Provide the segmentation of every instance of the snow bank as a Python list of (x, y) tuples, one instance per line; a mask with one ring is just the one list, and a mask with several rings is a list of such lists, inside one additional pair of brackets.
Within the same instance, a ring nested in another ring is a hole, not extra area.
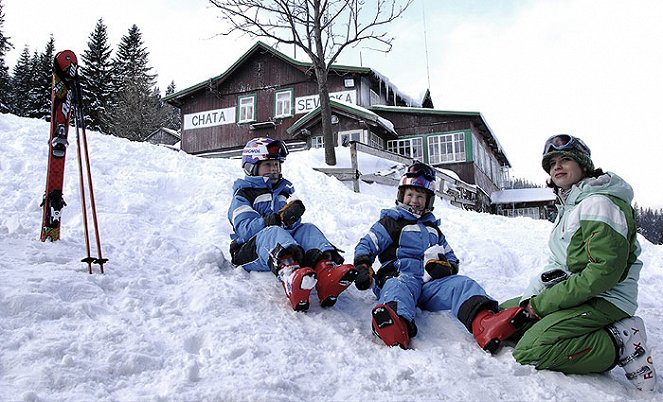
[[(412, 340), (413, 350), (389, 349), (372, 338), (369, 321), (374, 295), (350, 288), (332, 309), (323, 310), (315, 302), (308, 313), (294, 313), (272, 274), (237, 271), (227, 262), (230, 227), (226, 216), (233, 181), (241, 175), (238, 160), (203, 159), (144, 143), (136, 143), (92, 132), (88, 133), (104, 257), (109, 257), (105, 274), (88, 275), (83, 259), (84, 247), (74, 145), (69, 148), (64, 192), (67, 205), (63, 213), (62, 241), (42, 244), (38, 239), (46, 165), (48, 123), (0, 114), (0, 195), (4, 206), (0, 224), (0, 399), (33, 401), (238, 400), (248, 401), (357, 400), (590, 400), (617, 401), (642, 398), (618, 368), (607, 374), (582, 376), (537, 371), (514, 362), (509, 347), (493, 358), (479, 349), (465, 329), (448, 312), (418, 314), (419, 335)], [(438, 202), (435, 214), (442, 219), (444, 233), (462, 261), (461, 272), (477, 279), (499, 301), (517, 295), (545, 261), (549, 222), (461, 211)], [(307, 207), (303, 220), (317, 223), (351, 261), (355, 243), (378, 217), (380, 209), (394, 205), (395, 189), (362, 183), (362, 193), (354, 194), (347, 185), (311, 169), (322, 164), (323, 150), (292, 153), (283, 168)], [(645, 319), (658, 370), (662, 372), (663, 315), (658, 296), (663, 292), (663, 246), (655, 246), (642, 239), (644, 268), (642, 276), (639, 314)], [(362, 173), (388, 169), (390, 163), (366, 157), (359, 162)], [(338, 161), (349, 160), (349, 149), (338, 148)], [(660, 387), (653, 399), (661, 400)]]

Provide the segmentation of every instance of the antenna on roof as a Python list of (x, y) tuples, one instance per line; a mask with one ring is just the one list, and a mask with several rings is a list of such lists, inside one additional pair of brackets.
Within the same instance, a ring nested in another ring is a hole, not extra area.
[(429, 62), (427, 43), (426, 19), (425, 6), (425, 0), (423, 0), (422, 3), (422, 17), (423, 21), (424, 37), (425, 52), (426, 60), (427, 80), (429, 90), (431, 86), (430, 83)]

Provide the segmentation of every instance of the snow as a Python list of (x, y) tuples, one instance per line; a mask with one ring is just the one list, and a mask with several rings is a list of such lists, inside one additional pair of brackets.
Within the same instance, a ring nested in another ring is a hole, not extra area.
[[(240, 176), (239, 160), (205, 159), (161, 147), (88, 132), (103, 254), (109, 259), (104, 274), (88, 274), (84, 263), (84, 244), (75, 155), (75, 135), (71, 129), (64, 193), (68, 205), (63, 212), (62, 241), (42, 244), (38, 239), (46, 165), (48, 122), (0, 114), (0, 193), (4, 207), (0, 226), (0, 401), (145, 401), (460, 400), (663, 400), (660, 384), (655, 395), (644, 395), (633, 388), (620, 368), (598, 375), (567, 375), (518, 365), (507, 347), (494, 357), (480, 350), (468, 332), (447, 312), (418, 312), (419, 333), (409, 350), (385, 347), (371, 335), (369, 319), (375, 296), (350, 287), (333, 308), (323, 310), (315, 301), (307, 313), (293, 312), (272, 273), (249, 273), (233, 268), (228, 261), (230, 226), (226, 216), (233, 181)], [(449, 241), (462, 261), (461, 272), (475, 278), (499, 301), (517, 295), (544, 263), (550, 223), (526, 218), (509, 218), (458, 210), (438, 200), (435, 212)], [(395, 189), (363, 184), (361, 193), (352, 193), (349, 185), (311, 169), (323, 165), (322, 149), (290, 154), (284, 169), (307, 208), (303, 220), (317, 223), (351, 262), (355, 243), (378, 218), (379, 210), (394, 205)], [(663, 320), (659, 294), (663, 291), (663, 248), (641, 238), (645, 267), (642, 272), (639, 315), (645, 319), (658, 373), (662, 373)], [(391, 163), (362, 156), (360, 171), (388, 169)], [(338, 160), (349, 159), (349, 149), (337, 148)]]

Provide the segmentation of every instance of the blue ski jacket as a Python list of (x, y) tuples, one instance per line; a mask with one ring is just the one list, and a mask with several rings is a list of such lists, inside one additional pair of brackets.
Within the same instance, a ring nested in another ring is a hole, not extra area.
[[(232, 240), (242, 245), (266, 227), (263, 217), (277, 213), (287, 203), (287, 199), (294, 193), (294, 186), (289, 180), (281, 179), (274, 187), (267, 177), (257, 176), (246, 176), (245, 178), (236, 180), (233, 186), (234, 195), (228, 211), (228, 218), (234, 230), (231, 236)], [(298, 226), (300, 220), (292, 226)]]
[(380, 219), (370, 229), (369, 233), (361, 238), (355, 249), (355, 264), (362, 263), (372, 264), (377, 256), (381, 266), (376, 270), (376, 276), (379, 277), (379, 271), (387, 266), (391, 269), (395, 268), (398, 272), (410, 274), (423, 280), (424, 270), (424, 252), (432, 246), (438, 245), (443, 247), (445, 255), (448, 261), (458, 264), (458, 259), (439, 228), (440, 221), (429, 211), (419, 218), (398, 205), (390, 209), (382, 209)]

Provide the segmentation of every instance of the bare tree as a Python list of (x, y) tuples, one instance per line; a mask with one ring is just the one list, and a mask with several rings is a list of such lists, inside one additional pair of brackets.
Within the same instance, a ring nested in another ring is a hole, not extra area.
[(329, 99), (328, 74), (330, 70), (342, 51), (349, 46), (356, 46), (359, 42), (368, 41), (376, 44), (373, 50), (389, 53), (394, 38), (387, 35), (386, 25), (400, 17), (414, 0), (405, 0), (401, 3), (395, 0), (211, 0), (209, 1), (221, 11), (222, 18), (231, 25), (222, 35), (228, 35), (234, 32), (239, 32), (255, 37), (267, 38), (282, 44), (291, 44), (303, 50), (310, 57), (317, 82), (320, 102), (325, 151), (325, 162), (329, 165), (335, 165), (336, 161), (331, 123), (331, 111)]

